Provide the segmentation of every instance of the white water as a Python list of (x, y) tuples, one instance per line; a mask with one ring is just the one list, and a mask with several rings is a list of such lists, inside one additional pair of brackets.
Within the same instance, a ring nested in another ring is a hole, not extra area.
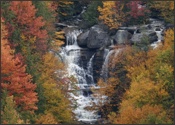
[[(87, 70), (86, 70), (80, 65), (81, 57), (81, 48), (78, 46), (77, 41), (77, 36), (82, 32), (78, 30), (73, 30), (75, 31), (68, 32), (66, 35), (66, 46), (62, 48), (61, 53), (61, 55), (64, 61), (67, 66), (67, 76), (69, 77), (73, 76), (76, 80), (75, 84), (79, 89), (74, 92), (75, 93), (71, 92), (69, 93), (71, 97), (70, 99), (76, 108), (75, 109), (73, 112), (74, 113), (77, 120), (80, 121), (87, 123), (92, 123), (96, 121), (101, 116), (97, 115), (96, 111), (89, 111), (86, 109), (84, 109), (88, 106), (94, 106), (91, 104), (95, 103), (96, 104), (98, 103), (98, 99), (95, 99), (95, 97), (93, 97), (92, 93), (90, 90), (91, 87), (95, 86), (94, 80), (93, 77), (93, 61), (95, 54), (93, 55), (92, 56), (87, 64)], [(73, 83), (70, 83), (69, 86), (69, 90), (76, 90), (72, 87), (73, 85)]]
[[(165, 22), (154, 19), (149, 19), (152, 20), (151, 26), (155, 28), (152, 29), (156, 32), (158, 38), (159, 39), (150, 45), (154, 48), (152, 49), (154, 49), (158, 47), (161, 43), (162, 39), (163, 41), (163, 36), (161, 35), (164, 29), (165, 29), (164, 24), (164, 23)], [(160, 28), (160, 31), (156, 31), (156, 28)]]
[[(153, 47), (153, 49), (157, 48), (161, 42), (163, 38), (161, 34), (162, 34), (163, 29), (161, 28), (160, 31), (157, 31), (155, 30), (156, 34), (157, 34), (158, 40), (151, 44), (152, 47)], [(155, 28), (156, 29), (156, 28)]]
[[(87, 63), (87, 69), (84, 69), (80, 62), (81, 62), (81, 49), (83, 49), (79, 47), (77, 43), (77, 36), (83, 31), (77, 30), (73, 30), (75, 31), (68, 32), (66, 35), (66, 46), (62, 48), (61, 53), (60, 53), (62, 57), (64, 62), (67, 66), (67, 76), (69, 77), (73, 76), (76, 79), (75, 84), (79, 89), (80, 90), (76, 90), (74, 87), (73, 83), (69, 83), (69, 90), (75, 90), (77, 91), (75, 92), (70, 92), (70, 96), (71, 96), (70, 100), (72, 101), (73, 106), (77, 106), (76, 107), (74, 111), (76, 119), (85, 123), (93, 123), (98, 120), (100, 116), (94, 110), (92, 111), (87, 110), (86, 107), (88, 106), (92, 107), (94, 102), (97, 106), (99, 103), (104, 103), (105, 101), (106, 96), (103, 96), (96, 94), (97, 95), (95, 98), (90, 90), (91, 86), (92, 87), (96, 89), (99, 89), (99, 85), (98, 87), (94, 82), (93, 73), (93, 61), (95, 57), (94, 53)], [(109, 76), (108, 75), (108, 66), (110, 57), (113, 53), (114, 57), (116, 57), (121, 49), (113, 50), (105, 49), (104, 52), (104, 61), (101, 72), (101, 76), (104, 78), (105, 82)], [(161, 27), (161, 31), (154, 31), (156, 32), (158, 37), (158, 41), (154, 41), (157, 43), (154, 43), (150, 46), (153, 46), (153, 44), (157, 44), (155, 46), (161, 41), (161, 32), (164, 30)], [(155, 22), (152, 24), (155, 25)]]

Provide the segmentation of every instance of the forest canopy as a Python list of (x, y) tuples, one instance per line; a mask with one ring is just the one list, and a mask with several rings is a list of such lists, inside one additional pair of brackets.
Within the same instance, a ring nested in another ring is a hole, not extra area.
[[(118, 53), (111, 54), (108, 63), (107, 78), (101, 78), (100, 72), (96, 71), (90, 74), (94, 78), (95, 84), (100, 89), (94, 89), (93, 87), (89, 90), (94, 97), (96, 93), (101, 97), (105, 96), (108, 99), (102, 103), (92, 105), (88, 110), (97, 109), (101, 117), (97, 123), (101, 124), (105, 123), (120, 124), (173, 124), (174, 120), (174, 25), (174, 1), (81, 1), (75, 1), (1, 1), (1, 119), (1, 124), (65, 124), (69, 123), (74, 124), (80, 123), (76, 118), (74, 110), (77, 106), (72, 106), (72, 101), (77, 101), (70, 99), (69, 88), (70, 83), (78, 92), (81, 87), (74, 87), (78, 81), (75, 76), (69, 76), (67, 71), (68, 65), (60, 53), (71, 48), (65, 47), (69, 39), (65, 36), (69, 34), (68, 30), (77, 29), (81, 31), (79, 36), (74, 35), (73, 40), (77, 42), (74, 46), (90, 52), (95, 52), (91, 61), (96, 60), (98, 61), (92, 64), (97, 70), (100, 66), (100, 64), (105, 62), (104, 57), (100, 58), (101, 53), (105, 54), (105, 49), (111, 50)], [(151, 39), (157, 33), (148, 32), (149, 35), (142, 39), (136, 44), (130, 41), (132, 35), (137, 32), (139, 34), (146, 29), (146, 32), (152, 26), (148, 24), (152, 18), (162, 21), (165, 27), (162, 31), (160, 27), (156, 27), (155, 31), (161, 31), (161, 40), (156, 48), (150, 47)], [(118, 34), (116, 33), (123, 28), (131, 27), (127, 33), (121, 36), (128, 40), (123, 44), (119, 44), (120, 39), (115, 38)], [(91, 64), (89, 59), (86, 66), (83, 70), (88, 71), (92, 70), (88, 66)], [(87, 48), (91, 45), (94, 46), (97, 40), (99, 48)], [(83, 55), (82, 60), (86, 60), (89, 55)], [(132, 31), (135, 26), (140, 28), (136, 31)], [(90, 78), (87, 74), (83, 75), (88, 78), (87, 83)], [(78, 66), (83, 65), (85, 63), (79, 62)], [(68, 62), (74, 59), (69, 57)], [(104, 44), (104, 38), (106, 46), (99, 46)], [(91, 40), (90, 36), (96, 35)], [(147, 27), (140, 27), (145, 24)], [(111, 48), (108, 45), (113, 44)], [(93, 76), (96, 72), (97, 76)], [(77, 46), (82, 43), (82, 46)], [(95, 42), (89, 43), (94, 40)], [(71, 53), (70, 50), (67, 54)], [(80, 73), (82, 72), (82, 67)]]

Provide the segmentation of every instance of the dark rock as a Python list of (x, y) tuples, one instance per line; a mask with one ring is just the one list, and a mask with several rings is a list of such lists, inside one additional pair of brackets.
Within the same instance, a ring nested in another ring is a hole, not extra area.
[(152, 29), (152, 26), (150, 25), (148, 25), (148, 29)]
[(82, 29), (88, 29), (90, 27), (88, 22), (86, 21), (80, 21), (78, 26)]
[(115, 36), (113, 36), (114, 42), (114, 43), (119, 44), (125, 44), (129, 43), (129, 41), (131, 38), (132, 34), (127, 31), (128, 30), (118, 30)]
[(95, 55), (93, 65), (93, 69), (94, 81), (96, 84), (98, 80), (99, 80), (101, 72), (102, 67), (104, 60), (104, 55), (105, 51), (104, 50), (100, 50), (98, 51), (97, 51)]
[(96, 49), (100, 48), (104, 46), (107, 46), (111, 44), (111, 40), (107, 33), (107, 32), (104, 31), (100, 25), (96, 25), (92, 27), (91, 28), (89, 32), (89, 34), (87, 40), (87, 47), (91, 49)]
[(94, 26), (92, 26), (100, 29), (101, 29), (106, 32), (110, 31), (109, 30), (108, 26), (104, 24), (99, 24)]
[(78, 45), (81, 47), (86, 47), (87, 45), (87, 39), (89, 34), (89, 30), (85, 32), (80, 34), (77, 38)]
[(141, 33), (141, 31), (142, 30), (138, 29), (137, 28), (136, 33)]
[(160, 31), (162, 30), (158, 27), (154, 30), (156, 31)]
[(87, 63), (95, 52), (97, 51), (95, 50), (90, 50), (86, 48), (84, 48), (80, 50), (81, 56), (80, 60), (81, 58), (81, 62), (79, 59), (79, 63), (80, 61), (82, 66), (84, 69), (87, 69)]
[(116, 29), (111, 29), (112, 30), (109, 30), (108, 34), (110, 35), (108, 36), (112, 36), (115, 35), (118, 30)]

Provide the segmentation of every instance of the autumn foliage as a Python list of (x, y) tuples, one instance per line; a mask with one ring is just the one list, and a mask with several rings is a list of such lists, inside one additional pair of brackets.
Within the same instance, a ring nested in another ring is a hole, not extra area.
[(40, 50), (46, 50), (47, 46), (45, 45), (47, 45), (46, 41), (48, 37), (47, 32), (44, 28), (43, 30), (42, 28), (45, 24), (42, 17), (36, 17), (36, 11), (37, 11), (34, 5), (33, 6), (31, 1), (12, 1), (11, 3), (10, 1), (10, 5), (9, 9), (14, 13), (15, 17), (13, 21), (17, 24), (17, 27), (15, 27), (12, 29), (19, 28), (20, 28), (20, 31), (29, 39), (31, 37), (36, 37), (35, 46)]
[[(64, 45), (65, 35), (63, 31), (57, 30), (54, 26), (57, 21), (69, 21), (73, 19), (77, 16), (83, 23), (79, 25), (85, 25), (82, 18), (88, 19), (92, 19), (92, 24), (96, 23), (108, 25), (108, 34), (113, 34), (113, 29), (117, 29), (121, 26), (139, 25), (139, 23), (145, 24), (151, 16), (159, 18), (159, 16), (167, 23), (174, 23), (174, 1), (104, 1), (96, 2), (58, 1), (2, 1), (1, 15), (2, 13), (1, 24), (1, 93), (2, 95), (1, 100), (2, 104), (1, 108), (2, 124), (22, 124), (26, 123), (33, 124), (45, 124), (74, 123), (74, 116), (69, 98), (68, 89), (68, 82), (75, 81), (75, 78), (70, 78), (66, 75), (65, 66), (59, 55), (60, 47)], [(102, 96), (107, 97), (105, 101), (101, 99), (99, 104), (95, 104), (92, 108), (97, 109), (105, 120), (109, 123), (118, 124), (172, 124), (174, 120), (174, 33), (174, 29), (166, 29), (164, 32), (164, 39), (156, 49), (152, 49), (148, 44), (147, 51), (137, 49), (135, 45), (123, 45), (112, 48), (114, 52), (109, 59), (108, 65), (109, 77), (107, 80), (99, 79), (98, 83), (99, 89), (92, 89), (94, 96), (101, 98)], [(72, 23), (76, 25), (77, 21)], [(154, 11), (157, 15), (152, 14)], [(84, 13), (84, 17), (80, 14)], [(116, 53), (120, 49), (118, 55)]]
[[(174, 107), (173, 82), (174, 78), (173, 77), (174, 68), (173, 70), (173, 62), (174, 48), (173, 50), (174, 33), (172, 29), (168, 29), (165, 33), (164, 45), (160, 45), (157, 49), (149, 49), (147, 52), (135, 49), (136, 48), (126, 47), (124, 51), (116, 57), (114, 56), (110, 60), (112, 61), (111, 66), (113, 70), (111, 70), (110, 77), (107, 82), (107, 84), (99, 80), (99, 85), (103, 84), (102, 85), (99, 92), (103, 95), (107, 95), (109, 99), (104, 105), (106, 105), (102, 108), (107, 107), (103, 113), (108, 113), (108, 118), (111, 123), (118, 124), (140, 124), (144, 123), (149, 124), (169, 124), (173, 122), (173, 118), (174, 116), (172, 108)], [(116, 111), (115, 106), (111, 106), (114, 101), (118, 108)], [(127, 77), (130, 83), (126, 85), (127, 81)], [(126, 74), (121, 72), (126, 70)], [(113, 78), (113, 74), (117, 78)], [(113, 98), (117, 96), (119, 98)], [(112, 82), (111, 79), (114, 79)]]
[(122, 11), (123, 7), (123, 4), (118, 4), (118, 5), (117, 7), (115, 1), (106, 1), (104, 2), (103, 3), (103, 7), (99, 7), (98, 10), (100, 13), (99, 20), (102, 20), (104, 24), (108, 25), (111, 29), (113, 28), (117, 28), (123, 24), (121, 23), (125, 21), (124, 20), (125, 15)]
[[(149, 10), (140, 4), (142, 4), (142, 2), (140, 1), (128, 1), (130, 2), (122, 1), (104, 1), (103, 3), (103, 7), (98, 6), (98, 10), (100, 14), (99, 16), (99, 20), (101, 21), (105, 24), (111, 29), (116, 29), (120, 26), (121, 26), (125, 23), (129, 23), (131, 20), (131, 23), (133, 19), (136, 20), (136, 19), (141, 20), (145, 18), (145, 17), (149, 12)], [(136, 21), (137, 23), (139, 22), (137, 21)]]
[(22, 107), (22, 110), (37, 110), (36, 103), (38, 101), (37, 97), (37, 93), (33, 91), (35, 91), (36, 85), (32, 83), (32, 76), (26, 73), (26, 67), (20, 59), (19, 57), (14, 55), (14, 50), (11, 49), (8, 42), (6, 37), (7, 35), (7, 30), (6, 32), (5, 27), (2, 23), (2, 30), (1, 28), (2, 33), (1, 40), (1, 51), (2, 49), (1, 57), (2, 61), (1, 62), (2, 69), (1, 70), (2, 75), (1, 84), (3, 88), (8, 90), (9, 94), (10, 95), (14, 95), (14, 99), (17, 105)]

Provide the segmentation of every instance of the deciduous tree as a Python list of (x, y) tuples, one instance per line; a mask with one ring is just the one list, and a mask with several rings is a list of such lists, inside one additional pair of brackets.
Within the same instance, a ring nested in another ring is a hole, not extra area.
[(38, 101), (36, 92), (34, 92), (36, 87), (36, 85), (31, 82), (32, 78), (32, 76), (26, 73), (26, 67), (20, 59), (19, 56), (15, 56), (14, 54), (14, 50), (11, 49), (7, 40), (7, 30), (6, 32), (5, 27), (1, 22), (2, 26), (1, 29), (2, 33), (1, 40), (1, 49), (2, 53), (1, 54), (2, 58), (1, 62), (2, 70), (1, 68), (2, 79), (1, 83), (2, 87), (8, 91), (9, 95), (13, 95), (14, 97), (15, 103), (23, 110), (30, 110), (32, 111), (37, 109), (36, 104), (37, 100)]
[(106, 1), (104, 2), (103, 3), (103, 7), (98, 7), (98, 10), (100, 14), (99, 19), (99, 20), (103, 21), (103, 23), (107, 25), (107, 27), (108, 25), (110, 29), (116, 28), (116, 30), (119, 26), (123, 25), (122, 24), (125, 20), (125, 15), (122, 10), (124, 6), (122, 3), (120, 5), (118, 1), (118, 6), (116, 6), (116, 2), (114, 1)]
[[(10, 5), (9, 9), (14, 13), (15, 17), (13, 20), (16, 24), (16, 27), (13, 27), (18, 29), (29, 39), (31, 37), (36, 37), (35, 45), (39, 51), (40, 49), (41, 51), (46, 50), (47, 46), (46, 47), (47, 42), (48, 41), (46, 41), (48, 37), (47, 32), (45, 29), (42, 29), (45, 24), (44, 20), (43, 22), (43, 17), (36, 17), (36, 11), (37, 11), (31, 1), (13, 1), (9, 3), (11, 4)], [(16, 43), (19, 44), (20, 46), (20, 43)]]

